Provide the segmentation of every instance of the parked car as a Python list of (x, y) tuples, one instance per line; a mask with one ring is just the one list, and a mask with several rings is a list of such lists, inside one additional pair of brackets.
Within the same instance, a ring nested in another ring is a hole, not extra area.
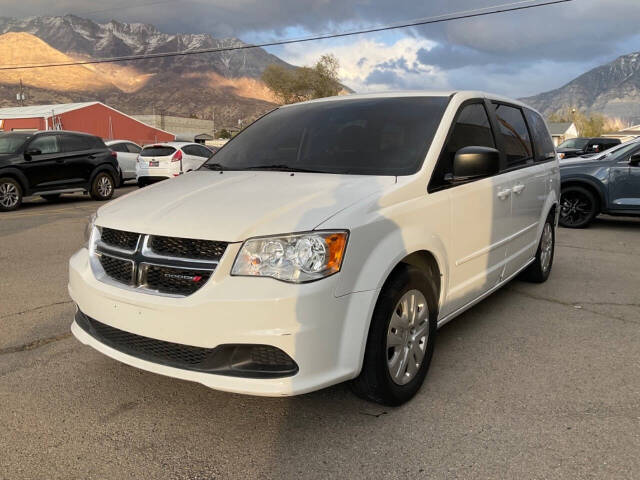
[(120, 178), (119, 176), (120, 185), (129, 180), (136, 180), (136, 164), (138, 156), (143, 148), (137, 144), (127, 140), (113, 140), (105, 142), (111, 151), (115, 152), (119, 167)]
[(49, 201), (57, 200), (61, 194), (75, 192), (88, 192), (94, 200), (107, 200), (112, 197), (117, 178), (118, 166), (115, 156), (98, 137), (81, 133), (62, 131), (42, 131), (34, 133), (16, 132), (0, 133), (0, 211), (18, 210), (24, 197), (38, 195)]
[(197, 169), (213, 154), (210, 150), (204, 146), (196, 143), (174, 142), (163, 143), (145, 146), (139, 154), (136, 165), (136, 176), (138, 185), (142, 187), (148, 184), (174, 177)]
[(592, 155), (600, 153), (621, 143), (620, 139), (600, 137), (586, 138), (581, 137), (569, 139), (561, 143), (557, 149), (559, 159), (576, 157), (584, 155)]
[(475, 92), (403, 93), (336, 97), (280, 107), (247, 127), (197, 171), (137, 192), (101, 208), (88, 225), (87, 245), (70, 259), (69, 292), (78, 309), (71, 330), (80, 341), (119, 361), (150, 371), (197, 382), (220, 390), (270, 396), (297, 395), (350, 379), (357, 394), (380, 403), (395, 405), (408, 401), (419, 389), (430, 365), (437, 329), (520, 274), (530, 281), (545, 282), (552, 268), (559, 196), (558, 163), (552, 141), (541, 115), (517, 101)]
[(595, 157), (568, 160), (560, 163), (561, 181), (561, 202), (560, 225), (570, 228), (586, 228), (599, 213), (614, 215), (633, 216), (640, 215), (640, 141), (635, 140), (621, 145)]

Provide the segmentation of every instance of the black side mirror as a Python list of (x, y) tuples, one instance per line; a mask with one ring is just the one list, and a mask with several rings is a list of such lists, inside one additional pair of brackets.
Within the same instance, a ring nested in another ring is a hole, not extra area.
[(461, 149), (456, 152), (453, 163), (453, 170), (452, 181), (462, 181), (491, 176), (499, 172), (500, 155), (498, 150), (489, 147), (477, 146), (469, 146)]
[(640, 164), (640, 152), (634, 154), (630, 157), (629, 164), (632, 166), (639, 166)]
[(42, 154), (41, 150), (36, 148), (30, 148), (25, 152), (25, 156), (29, 157)]

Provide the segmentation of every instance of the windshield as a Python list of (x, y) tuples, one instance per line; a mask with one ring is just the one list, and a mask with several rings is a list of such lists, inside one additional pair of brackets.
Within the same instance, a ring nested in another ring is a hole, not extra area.
[(6, 133), (8, 134), (0, 134), (0, 154), (8, 154), (17, 153), (25, 142), (32, 135), (28, 134)]
[(626, 155), (630, 154), (632, 150), (636, 149), (640, 146), (640, 142), (634, 141), (627, 144), (623, 144), (625, 145), (615, 147), (609, 152), (605, 152), (605, 155), (598, 158), (610, 157), (607, 160), (618, 161), (623, 159)]
[(255, 169), (316, 172), (325, 173), (375, 175), (408, 175), (416, 172), (422, 164), (448, 102), (448, 97), (400, 97), (392, 98), (347, 99), (295, 105), (278, 109), (264, 116), (227, 144), (205, 163), (204, 168), (213, 168), (225, 170), (242, 170)]
[(579, 138), (572, 138), (574, 139), (569, 139), (561, 143), (558, 147), (559, 148), (563, 148), (582, 149), (586, 146), (589, 141), (589, 139)]

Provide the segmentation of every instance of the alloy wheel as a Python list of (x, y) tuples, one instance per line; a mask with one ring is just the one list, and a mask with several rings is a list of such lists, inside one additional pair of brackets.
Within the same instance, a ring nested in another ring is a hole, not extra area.
[(595, 207), (591, 198), (579, 191), (571, 191), (563, 194), (561, 204), (561, 215), (563, 224), (572, 226), (575, 225), (579, 225), (586, 221), (592, 214)]
[(112, 183), (108, 176), (104, 175), (98, 179), (97, 186), (97, 190), (101, 197), (108, 197), (112, 193), (113, 187)]
[(394, 383), (404, 385), (410, 382), (418, 372), (425, 356), (429, 331), (428, 305), (424, 295), (418, 290), (413, 289), (407, 292), (400, 298), (392, 314), (389, 324), (386, 343), (387, 361), (388, 370)]
[(551, 262), (553, 251), (553, 233), (551, 224), (547, 222), (544, 226), (541, 241), (540, 262), (543, 272), (545, 272), (549, 269)]
[(20, 194), (15, 184), (8, 182), (0, 184), (0, 205), (5, 208), (8, 209), (14, 208), (19, 202)]

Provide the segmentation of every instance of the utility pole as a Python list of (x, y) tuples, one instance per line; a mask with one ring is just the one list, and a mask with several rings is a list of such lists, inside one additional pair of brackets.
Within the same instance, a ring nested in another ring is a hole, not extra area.
[(215, 111), (212, 111), (212, 115), (213, 129), (213, 136), (215, 140)]
[(20, 88), (19, 92), (16, 96), (16, 98), (20, 103), (21, 106), (24, 106), (24, 102), (26, 98), (26, 96), (24, 92), (24, 89), (22, 79), (20, 79)]

